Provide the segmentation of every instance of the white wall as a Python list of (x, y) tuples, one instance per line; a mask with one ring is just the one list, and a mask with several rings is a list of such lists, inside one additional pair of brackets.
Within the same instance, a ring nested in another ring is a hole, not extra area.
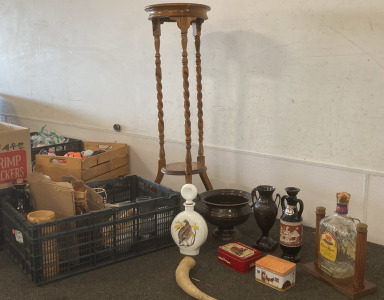
[[(280, 194), (284, 194), (284, 187), (294, 185), (301, 188), (300, 196), (305, 202), (304, 218), (307, 225), (314, 226), (314, 210), (317, 205), (326, 206), (329, 214), (335, 208), (335, 192), (346, 191), (352, 194), (350, 212), (369, 225), (368, 240), (384, 244), (384, 238), (380, 231), (379, 211), (384, 208), (381, 197), (384, 180), (384, 101), (384, 7), (380, 0), (366, 1), (229, 1), (207, 0), (202, 3), (212, 6), (208, 19), (203, 25), (201, 50), (202, 57), (205, 145), (208, 173), (215, 188), (239, 188), (250, 190), (260, 184), (274, 184)], [(44, 124), (68, 136), (82, 139), (127, 142), (131, 147), (131, 172), (154, 180), (158, 155), (156, 98), (152, 28), (144, 8), (150, 1), (94, 0), (73, 1), (7, 0), (0, 7), (0, 119), (21, 124), (37, 131)], [(167, 161), (184, 160), (183, 110), (180, 37), (176, 24), (162, 24), (161, 44)], [(191, 35), (189, 50), (192, 123), (196, 125), (194, 55)], [(183, 178), (166, 176), (162, 183), (179, 190)], [(111, 126), (116, 123), (121, 124), (122, 132), (114, 133)], [(195, 181), (202, 192), (202, 186), (197, 176)]]

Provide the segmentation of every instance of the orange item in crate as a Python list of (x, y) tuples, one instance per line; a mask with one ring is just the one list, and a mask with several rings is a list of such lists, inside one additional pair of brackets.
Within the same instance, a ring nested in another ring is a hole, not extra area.
[(86, 156), (81, 152), (69, 152), (67, 153), (63, 156), (68, 157), (73, 157), (82, 158), (86, 158)]

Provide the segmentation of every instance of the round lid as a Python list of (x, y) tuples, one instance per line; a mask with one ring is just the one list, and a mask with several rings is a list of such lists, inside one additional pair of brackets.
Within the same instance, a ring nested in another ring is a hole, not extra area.
[(47, 210), (38, 210), (32, 212), (27, 215), (27, 219), (32, 223), (38, 223), (51, 222), (55, 221), (55, 212)]

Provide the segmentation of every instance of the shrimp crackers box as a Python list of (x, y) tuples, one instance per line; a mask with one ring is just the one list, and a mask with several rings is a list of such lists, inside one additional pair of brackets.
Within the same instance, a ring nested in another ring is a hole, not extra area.
[(296, 264), (280, 258), (271, 255), (267, 255), (256, 262), (255, 275), (255, 280), (278, 290), (283, 291), (291, 287), (295, 284), (296, 272)]
[(261, 253), (257, 250), (239, 242), (235, 241), (219, 247), (218, 254), (218, 258), (219, 262), (230, 267), (235, 270), (241, 273), (245, 273), (251, 270), (255, 265), (255, 261), (260, 258)]
[(0, 189), (12, 187), (12, 182), (16, 181), (17, 178), (27, 179), (32, 170), (31, 160), (30, 129), (7, 123), (0, 122)]

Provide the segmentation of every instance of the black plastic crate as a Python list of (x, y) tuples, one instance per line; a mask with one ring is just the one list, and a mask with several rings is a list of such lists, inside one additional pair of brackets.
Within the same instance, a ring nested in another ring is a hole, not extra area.
[[(31, 224), (10, 205), (8, 201), (3, 201), (3, 215), (5, 239), (4, 248), (7, 252), (36, 285), (46, 284), (52, 281), (67, 277), (99, 267), (174, 245), (170, 230), (172, 221), (180, 211), (180, 196), (178, 192), (136, 176), (128, 176), (89, 184), (93, 188), (97, 187), (104, 188), (107, 192), (107, 202), (114, 203), (116, 207), (109, 208), (55, 221), (50, 223)], [(148, 196), (152, 198), (136, 202), (136, 197)]]
[(4, 189), (0, 189), (0, 250), (2, 250), (4, 246), (4, 239), (3, 226), (3, 222), (2, 203), (3, 201), (1, 200), (7, 201), (9, 202), (11, 198), (12, 188), (6, 188)]
[[(68, 142), (59, 144), (55, 144), (39, 147), (31, 147), (31, 156), (32, 162), (35, 161), (35, 156), (38, 154), (47, 154), (50, 148), (54, 151), (56, 156), (62, 156), (66, 154), (68, 152), (80, 152), (84, 150), (83, 148), (83, 144), (82, 140), (72, 138), (68, 138)], [(30, 137), (31, 136), (38, 134), (37, 132), (34, 132), (30, 133)]]

